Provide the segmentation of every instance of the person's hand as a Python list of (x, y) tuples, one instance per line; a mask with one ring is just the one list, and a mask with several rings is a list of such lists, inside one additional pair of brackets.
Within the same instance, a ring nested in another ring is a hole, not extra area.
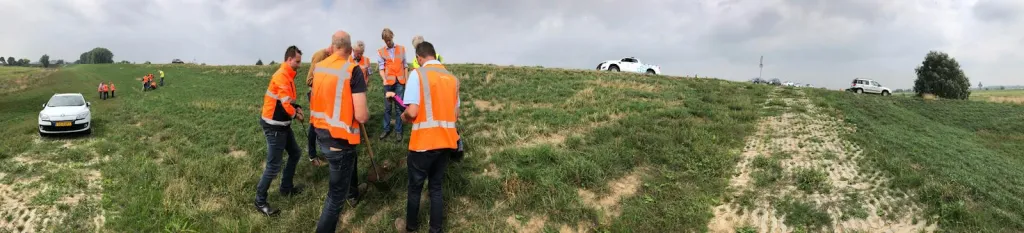
[(395, 96), (397, 94), (394, 92), (389, 92), (391, 91), (387, 92), (386, 93), (386, 98), (391, 98)]
[(295, 119), (301, 122), (304, 122), (304, 116), (302, 112), (301, 113), (301, 109), (297, 109), (295, 116)]
[(319, 158), (315, 158), (311, 160), (312, 165), (316, 167), (321, 167), (327, 164), (322, 160)]

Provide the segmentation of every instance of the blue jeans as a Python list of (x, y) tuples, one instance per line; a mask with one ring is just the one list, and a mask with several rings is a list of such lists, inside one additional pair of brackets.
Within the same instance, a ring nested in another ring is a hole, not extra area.
[(430, 217), (429, 222), (430, 228), (429, 232), (443, 232), (443, 224), (444, 214), (442, 190), (442, 182), (448, 161), (448, 157), (452, 150), (450, 149), (442, 149), (438, 150), (431, 150), (423, 152), (416, 152), (410, 151), (407, 156), (408, 178), (409, 182), (408, 187), (406, 221), (406, 230), (411, 231), (416, 231), (419, 226), (418, 216), (420, 204), (420, 199), (424, 181), (429, 180), (428, 185), (430, 205)]
[[(392, 106), (395, 110), (395, 116), (396, 118), (394, 128), (395, 130), (400, 136), (403, 131), (402, 125), (402, 121), (400, 116), (403, 110), (400, 105), (396, 103), (389, 98), (385, 98), (384, 109), (383, 126), (383, 130), (382, 132), (386, 133), (391, 131)], [(403, 98), (404, 94), (404, 85), (400, 84), (396, 82), (394, 85), (388, 85), (384, 86), (385, 92), (395, 92), (398, 97)]]
[(329, 165), (329, 187), (320, 218), (317, 224), (316, 232), (335, 232), (339, 218), (340, 213), (343, 209), (346, 197), (349, 192), (351, 183), (354, 182), (352, 174), (355, 169), (355, 163), (357, 154), (354, 147), (344, 148), (339, 148), (343, 151), (331, 151), (328, 147), (321, 144), (320, 149), (324, 153)]
[(273, 130), (265, 128), (263, 130), (266, 137), (268, 147), (265, 170), (257, 186), (256, 204), (267, 204), (267, 192), (272, 181), (281, 170), (282, 153), (285, 151), (289, 154), (280, 185), (280, 191), (284, 192), (293, 189), (293, 178), (298, 160), (301, 156), (301, 152), (298, 146), (290, 127), (285, 130)]

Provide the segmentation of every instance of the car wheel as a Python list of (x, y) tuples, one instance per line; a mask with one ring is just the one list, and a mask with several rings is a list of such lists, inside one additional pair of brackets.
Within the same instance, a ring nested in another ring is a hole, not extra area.
[(615, 72), (619, 72), (620, 70), (618, 66), (616, 65), (611, 65), (609, 68), (609, 70)]
[(648, 69), (646, 72), (646, 74), (650, 75), (654, 75), (656, 74), (654, 70), (652, 69)]
[(854, 91), (858, 94), (863, 94), (863, 89), (857, 89)]
[(892, 94), (888, 91), (883, 91), (882, 94), (884, 96), (889, 96)]

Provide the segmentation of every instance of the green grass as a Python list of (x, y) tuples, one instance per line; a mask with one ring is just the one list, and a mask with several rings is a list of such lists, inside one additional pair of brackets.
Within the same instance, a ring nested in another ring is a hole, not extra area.
[(784, 171), (780, 163), (780, 158), (775, 156), (767, 157), (769, 156), (758, 156), (753, 159), (752, 164), (755, 169), (752, 171), (751, 176), (753, 177), (755, 186), (760, 187), (764, 187), (773, 186), (784, 178)]
[(784, 220), (787, 226), (795, 227), (797, 232), (804, 231), (802, 232), (812, 231), (816, 232), (820, 231), (827, 226), (831, 224), (832, 220), (828, 213), (823, 209), (810, 202), (805, 202), (791, 196), (787, 196), (778, 201), (773, 201), (774, 207), (780, 214), (785, 216)]
[(822, 193), (828, 193), (832, 187), (828, 182), (828, 177), (826, 173), (820, 169), (806, 168), (798, 168), (793, 171), (793, 179), (798, 189), (807, 193), (813, 193), (817, 192)]
[[(753, 132), (770, 88), (712, 79), (678, 79), (617, 73), (475, 65), (450, 65), (450, 70), (460, 77), (463, 104), (460, 125), (466, 139), (468, 159), (450, 165), (444, 181), (448, 232), (506, 232), (514, 230), (504, 222), (510, 216), (547, 216), (546, 229), (553, 230), (562, 225), (592, 225), (605, 232), (651, 232), (663, 230), (704, 231), (713, 206), (719, 204), (745, 138)], [(92, 216), (103, 210), (106, 231), (249, 232), (313, 231), (326, 192), (327, 170), (302, 163), (297, 168), (295, 182), (307, 185), (307, 193), (284, 199), (271, 189), (270, 202), (284, 212), (271, 221), (251, 209), (255, 186), (265, 161), (265, 140), (256, 119), (269, 76), (276, 67), (168, 65), (77, 65), (61, 69), (26, 89), (0, 95), (0, 121), (5, 138), (0, 144), (1, 162), (0, 171), (9, 175), (1, 180), (6, 184), (41, 175), (42, 181), (71, 188), (40, 197), (39, 206), (79, 188), (85, 170), (101, 170), (103, 201), (67, 207), (74, 217), (51, 231), (75, 227), (75, 231), (92, 231)], [(89, 137), (37, 140), (34, 123), (41, 105), (53, 92), (82, 92), (93, 105), (94, 134)], [(353, 213), (352, 224), (368, 232), (391, 232), (393, 219), (404, 216), (406, 171), (402, 166), (390, 182), (391, 192), (370, 192), (357, 208), (344, 210)], [(621, 216), (601, 225), (601, 213), (581, 202), (578, 189), (591, 190), (601, 198), (612, 191), (607, 183), (642, 168), (642, 187), (621, 201)], [(377, 160), (394, 162), (405, 156), (405, 144), (373, 141)], [(142, 92), (137, 78), (158, 68), (167, 72), (167, 85), (153, 92)], [(380, 133), (383, 103), (377, 98), (370, 98), (371, 119), (366, 125), (372, 138)], [(95, 98), (95, 83), (112, 80), (118, 87), (118, 98), (102, 101)], [(21, 165), (12, 161), (17, 156), (37, 156), (67, 167), (53, 171), (42, 165)], [(360, 149), (360, 180), (365, 179), (368, 162), (366, 149)], [(378, 76), (371, 77), (370, 97), (382, 95)], [(499, 111), (474, 105), (474, 100), (503, 105)], [(295, 125), (299, 145), (305, 151), (305, 134)], [(61, 145), (68, 142), (80, 146), (74, 151), (60, 152)], [(497, 176), (480, 175), (492, 164), (498, 169)], [(300, 94), (307, 91), (303, 81), (298, 81)], [(100, 163), (86, 163), (103, 157)], [(426, 205), (420, 219), (426, 219)]]
[(821, 105), (833, 106), (845, 121), (857, 127), (857, 131), (843, 136), (864, 149), (865, 158), (860, 166), (883, 172), (892, 178), (891, 187), (915, 194), (913, 199), (926, 206), (926, 216), (938, 216), (939, 225), (946, 230), (956, 232), (1024, 232), (1024, 179), (1024, 109), (1022, 105), (950, 100), (926, 101), (915, 98), (890, 98), (823, 91), (816, 91), (810, 96)]

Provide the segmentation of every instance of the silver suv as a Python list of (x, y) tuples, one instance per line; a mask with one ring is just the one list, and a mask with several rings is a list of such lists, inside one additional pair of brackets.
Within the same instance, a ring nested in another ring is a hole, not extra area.
[(846, 90), (860, 94), (865, 93), (879, 94), (885, 96), (891, 95), (892, 91), (888, 88), (883, 86), (879, 83), (875, 81), (869, 79), (865, 79), (857, 78), (852, 81), (851, 87)]

